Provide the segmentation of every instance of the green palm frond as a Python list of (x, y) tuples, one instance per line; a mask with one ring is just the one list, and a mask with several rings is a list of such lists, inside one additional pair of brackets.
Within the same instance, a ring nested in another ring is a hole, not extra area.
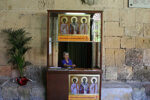
[(17, 67), (20, 72), (21, 76), (23, 76), (23, 67), (24, 67), (28, 64), (24, 57), (25, 53), (30, 49), (32, 48), (28, 46), (27, 46), (30, 41), (31, 41), (32, 37), (29, 37), (26, 35), (30, 34), (23, 29), (23, 28), (15, 30), (14, 30), (11, 28), (9, 29), (2, 30), (3, 33), (7, 34), (8, 38), (7, 40), (8, 40), (7, 42), (9, 46), (8, 52), (9, 58), (8, 63), (10, 63), (14, 66)]

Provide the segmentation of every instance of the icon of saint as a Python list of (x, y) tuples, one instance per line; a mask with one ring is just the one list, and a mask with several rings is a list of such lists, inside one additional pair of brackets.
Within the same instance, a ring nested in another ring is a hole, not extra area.
[(82, 24), (80, 26), (80, 34), (88, 34), (88, 30), (87, 19), (88, 18), (85, 17), (81, 18), (81, 22)]
[(79, 93), (82, 94), (89, 94), (89, 86), (87, 77), (82, 77), (81, 80), (80, 90)]
[(78, 22), (77, 17), (72, 17), (71, 19), (70, 30), (70, 34), (79, 34), (79, 26), (77, 22)]
[(79, 85), (77, 84), (78, 82), (78, 78), (77, 77), (73, 77), (72, 80), (73, 84), (72, 82), (71, 89), (71, 93), (74, 94), (79, 94)]
[(97, 78), (96, 77), (92, 77), (91, 79), (91, 83), (92, 83), (90, 86), (90, 94), (97, 94), (98, 92), (98, 91)]
[(61, 34), (68, 34), (69, 32), (68, 24), (67, 23), (68, 21), (67, 17), (63, 17), (61, 21), (62, 22), (61, 27)]

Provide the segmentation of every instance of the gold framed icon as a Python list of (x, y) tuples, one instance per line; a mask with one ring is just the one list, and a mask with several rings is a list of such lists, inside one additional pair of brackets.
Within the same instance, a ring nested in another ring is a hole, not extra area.
[(90, 41), (90, 16), (89, 14), (81, 15), (73, 15), (63, 14), (59, 14), (58, 17), (58, 41)]
[(85, 99), (90, 98), (90, 100), (99, 100), (99, 90), (100, 86), (99, 88), (100, 84), (100, 75), (96, 74), (95, 75), (91, 74), (93, 75), (89, 74), (70, 74), (69, 77), (69, 97), (68, 95), (69, 100), (87, 100)]

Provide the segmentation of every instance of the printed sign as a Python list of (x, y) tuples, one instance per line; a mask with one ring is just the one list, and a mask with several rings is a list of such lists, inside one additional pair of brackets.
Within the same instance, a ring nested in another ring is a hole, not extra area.
[(129, 7), (133, 7), (142, 8), (150, 8), (150, 0), (129, 0)]

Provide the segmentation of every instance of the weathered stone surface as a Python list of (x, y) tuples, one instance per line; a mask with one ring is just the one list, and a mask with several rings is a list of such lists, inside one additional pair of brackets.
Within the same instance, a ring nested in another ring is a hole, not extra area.
[(118, 37), (105, 37), (104, 41), (106, 42), (104, 42), (105, 48), (120, 48), (120, 38)]
[(144, 88), (138, 89), (140, 88), (134, 88), (132, 94), (132, 100), (147, 100), (146, 94), (145, 93), (145, 89)]
[(137, 36), (142, 37), (144, 33), (144, 27), (143, 23), (136, 23), (136, 25), (135, 26), (131, 26), (125, 27), (125, 35), (128, 36)]
[(22, 100), (29, 100), (30, 98), (30, 88), (23, 87), (19, 87), (18, 90), (19, 99)]
[(117, 75), (118, 73), (117, 72), (118, 68), (116, 67), (107, 67), (106, 70), (106, 80), (117, 80)]
[(106, 6), (105, 4), (105, 9), (106, 7), (109, 8), (123, 8), (123, 0), (114, 0), (116, 1), (112, 0), (99, 0), (99, 6), (103, 5), (101, 3), (101, 1), (105, 2)]
[(11, 67), (9, 66), (1, 66), (0, 69), (0, 76), (5, 76), (6, 77), (11, 76)]
[(144, 49), (143, 58), (143, 62), (145, 66), (150, 66), (150, 49), (146, 49), (145, 51)]
[(133, 78), (135, 80), (146, 81), (150, 81), (150, 76), (149, 78), (150, 74), (150, 70), (143, 68), (145, 67), (142, 67), (134, 69), (134, 73)]
[(0, 53), (1, 51), (0, 58), (1, 58), (0, 63), (2, 65), (7, 65), (7, 61), (8, 59), (6, 53), (6, 49), (4, 48), (0, 48)]
[(1, 15), (0, 20), (3, 24), (3, 26), (1, 23), (0, 28), (0, 29), (13, 28), (13, 29), (22, 28), (27, 28), (31, 25), (29, 25), (30, 21), (30, 16), (29, 15), (31, 14), (26, 14), (26, 15), (23, 13), (14, 13), (8, 12), (10, 13), (6, 12), (1, 12), (2, 17)]
[(45, 75), (46, 69), (46, 67), (41, 67), (30, 65), (31, 66), (26, 66), (25, 72), (25, 76), (30, 79), (37, 82), (44, 83), (45, 83), (46, 77), (46, 73)]
[(102, 67), (103, 72), (102, 76), (102, 80), (105, 80), (106, 78), (106, 68), (104, 64)]
[(31, 97), (37, 97), (44, 98), (46, 94), (44, 93), (46, 93), (44, 88), (32, 88), (31, 91)]
[(104, 12), (104, 21), (119, 21), (119, 15), (120, 17), (119, 9), (106, 9)]
[(7, 8), (7, 0), (0, 0), (0, 10), (6, 10)]
[[(147, 97), (150, 97), (150, 84), (146, 84), (145, 86), (144, 84), (145, 92)], [(147, 99), (149, 100), (149, 98)]]
[(125, 37), (121, 38), (121, 48), (135, 48), (135, 38), (133, 37)]
[(135, 26), (135, 9), (123, 9), (122, 11), (121, 9), (120, 18), (121, 22), (121, 26)]
[[(13, 87), (3, 87), (2, 90), (2, 94), (3, 98), (8, 98), (14, 99), (18, 98), (18, 95), (17, 88)], [(5, 100), (6, 99), (4, 99), (4, 100)], [(9, 100), (10, 99), (8, 99), (8, 100)]]
[(129, 5), (128, 0), (123, 0), (124, 5), (123, 6), (124, 8), (128, 8), (128, 3)]
[(150, 10), (148, 9), (140, 9), (136, 10), (136, 20), (135, 18), (136, 22), (143, 23), (150, 23), (150, 19), (149, 18), (150, 14)]
[(123, 28), (119, 26), (119, 22), (105, 22), (104, 25), (105, 29), (104, 32), (104, 36), (123, 36), (124, 32), (124, 28)]
[(115, 66), (115, 57), (114, 53), (115, 55), (114, 49), (106, 49), (105, 52), (105, 63), (106, 67), (109, 66)]
[(102, 100), (132, 100), (131, 94), (132, 92), (132, 88), (102, 88)]
[[(89, 8), (89, 5), (83, 4), (82, 3), (80, 0), (68, 0), (70, 1), (66, 0), (60, 0), (62, 1), (58, 0), (55, 0), (55, 4), (54, 2), (55, 6), (54, 4), (54, 9), (67, 9), (65, 10), (70, 9), (74, 9), (72, 10), (77, 9), (85, 9), (89, 10), (96, 9), (111, 8), (123, 8), (123, 0), (114, 0), (116, 1), (112, 0), (98, 0), (98, 1), (95, 5), (91, 5)], [(71, 5), (74, 4), (76, 5)]]
[(119, 68), (118, 69), (118, 80), (131, 80), (133, 76), (133, 68), (129, 66), (124, 66)]
[(118, 67), (120, 67), (124, 65), (125, 63), (125, 50), (123, 49), (115, 49), (115, 65)]
[(14, 98), (4, 97), (3, 100), (21, 100), (18, 98)]
[(2, 91), (0, 87), (0, 98), (2, 98)]
[(126, 65), (129, 66), (142, 66), (143, 64), (143, 60), (142, 62), (143, 58), (143, 51), (140, 49), (128, 49), (126, 52)]
[(146, 49), (150, 48), (150, 39), (149, 38), (137, 37), (136, 38), (135, 42), (136, 48), (142, 48)]
[(144, 37), (147, 37), (145, 38), (150, 37), (150, 24), (144, 24)]
[(45, 100), (45, 98), (43, 97), (30, 97), (30, 100)]

